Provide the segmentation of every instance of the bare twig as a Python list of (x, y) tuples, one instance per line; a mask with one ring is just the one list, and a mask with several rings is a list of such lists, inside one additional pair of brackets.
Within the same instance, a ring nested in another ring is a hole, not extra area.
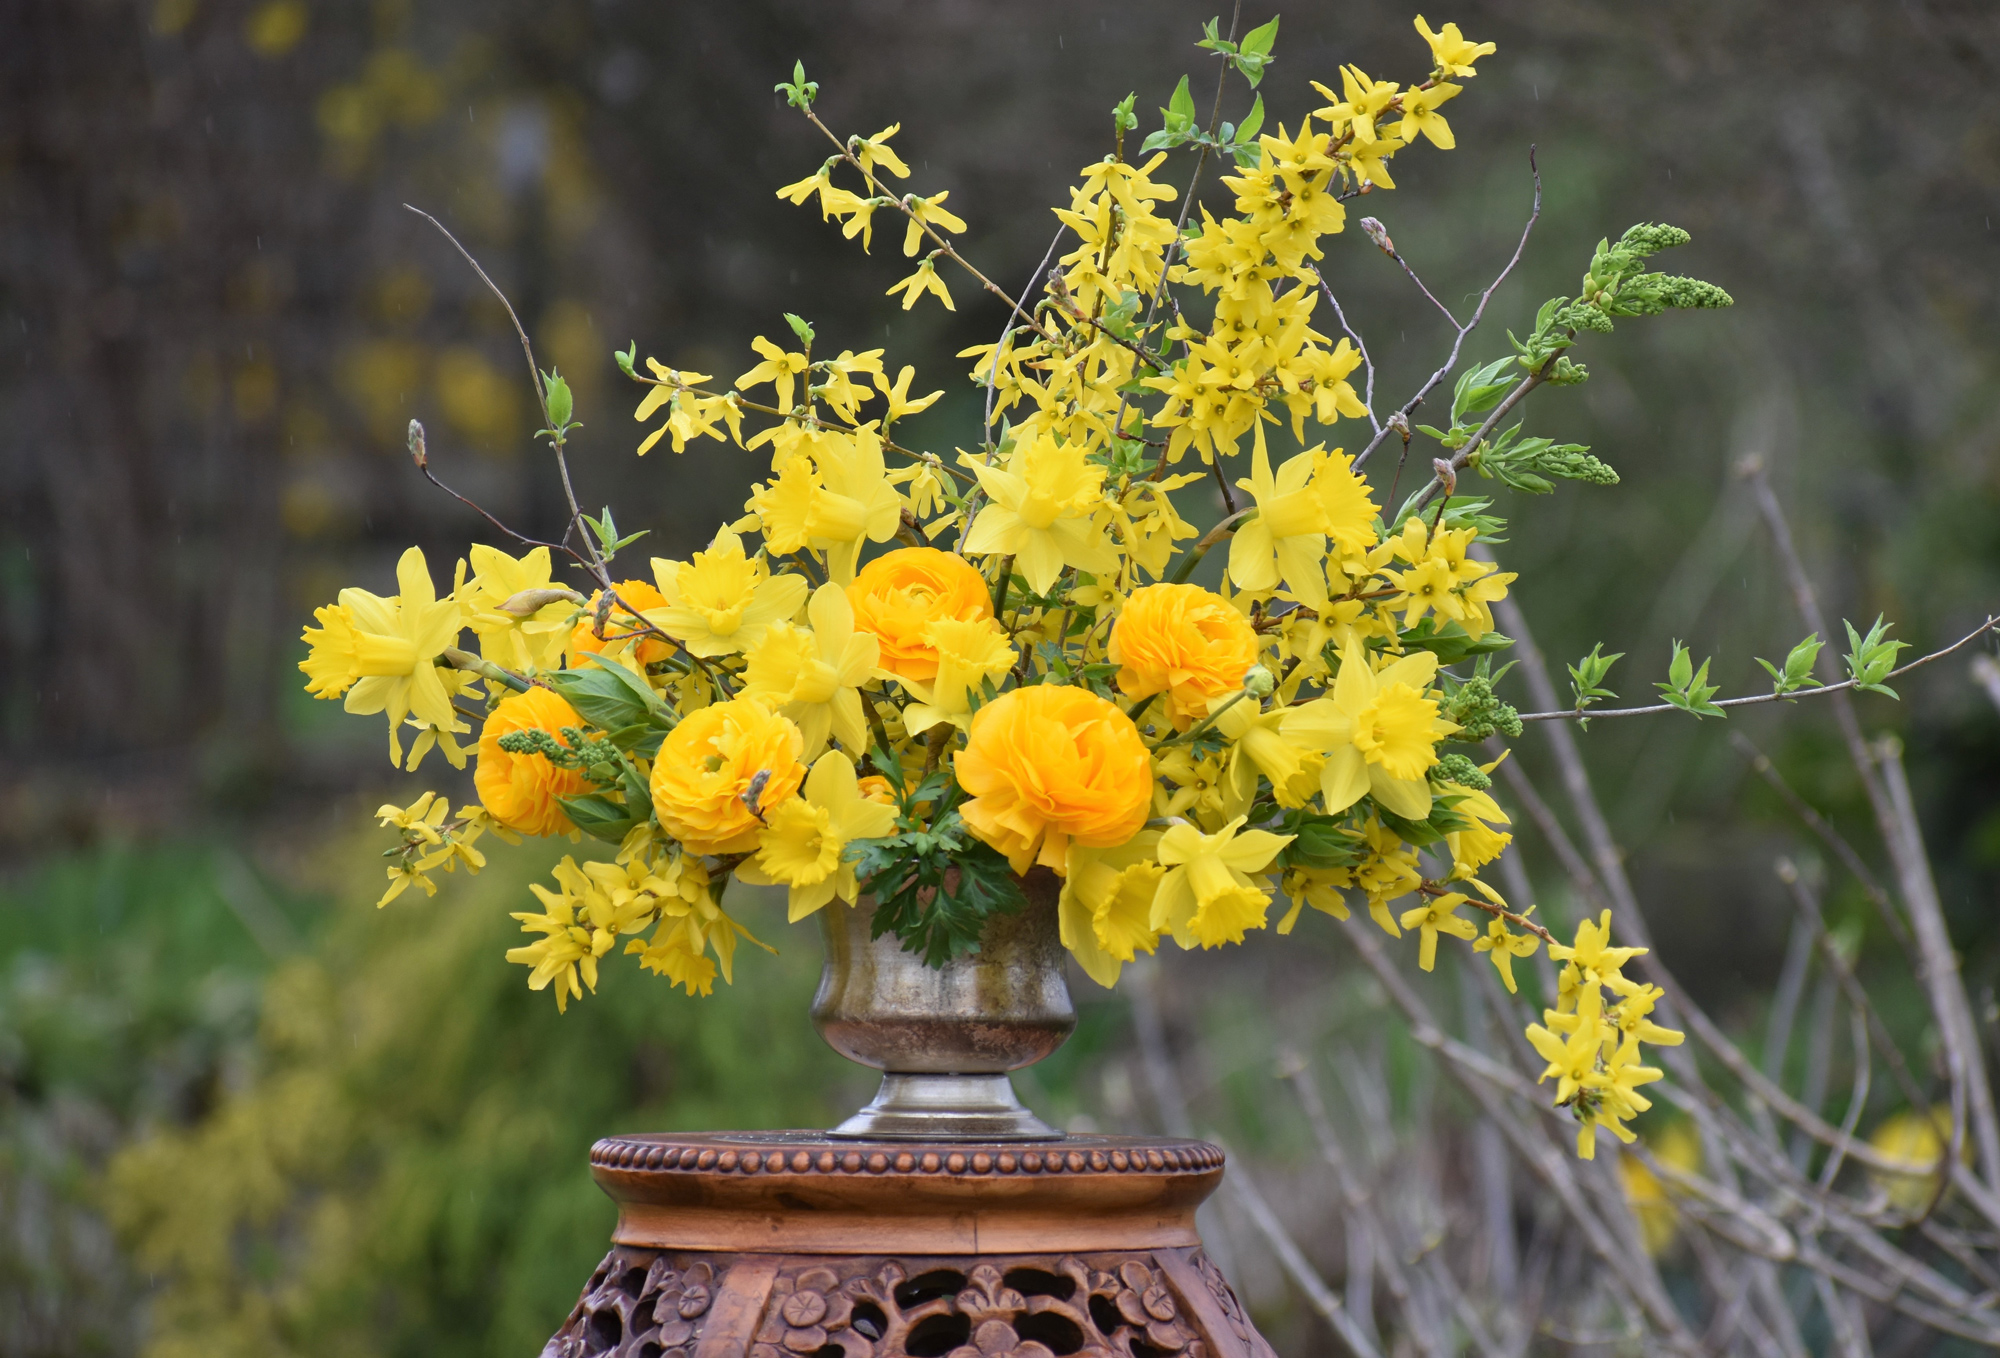
[[(1446, 360), (1398, 411), (1405, 421), (1420, 407), (1434, 389), (1455, 369), (1465, 339), (1478, 326), (1493, 295), (1518, 264), (1524, 253), (1527, 242), (1539, 218), (1542, 193), (1535, 148), (1531, 146), (1529, 158), (1534, 184), (1533, 208), (1512, 257), (1482, 294), (1473, 314), (1459, 330)], [(1357, 470), (1364, 465), (1390, 429), (1394, 427), (1394, 420), (1379, 426), (1369, 444), (1354, 458), (1353, 465)]]
[(1288, 1274), (1310, 1303), (1357, 1358), (1381, 1358), (1380, 1350), (1355, 1322), (1337, 1296), (1313, 1268), (1240, 1164), (1224, 1181)]

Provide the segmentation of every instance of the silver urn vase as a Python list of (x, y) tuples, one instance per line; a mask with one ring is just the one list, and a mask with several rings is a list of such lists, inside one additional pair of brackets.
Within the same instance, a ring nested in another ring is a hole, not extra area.
[(991, 918), (977, 952), (933, 969), (892, 934), (870, 938), (875, 903), (866, 896), (853, 908), (836, 900), (819, 911), (826, 957), (811, 1013), (816, 1029), (833, 1048), (857, 1063), (885, 1072), (876, 1099), (832, 1131), (838, 1137), (899, 1140), (1028, 1141), (1061, 1139), (1058, 1133), (1020, 1103), (1007, 1073), (1047, 1057), (1067, 1039), (1077, 1022), (1067, 987), (1057, 908), (1062, 879), (1038, 866), (1021, 881), (1026, 901), (1020, 911)]

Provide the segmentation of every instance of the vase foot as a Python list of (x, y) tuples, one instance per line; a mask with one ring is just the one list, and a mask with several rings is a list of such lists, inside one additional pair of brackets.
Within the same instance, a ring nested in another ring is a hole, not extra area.
[(830, 1136), (846, 1139), (992, 1142), (1061, 1140), (1064, 1134), (1043, 1122), (1020, 1102), (1007, 1073), (953, 1074), (885, 1072), (875, 1100), (831, 1131)]

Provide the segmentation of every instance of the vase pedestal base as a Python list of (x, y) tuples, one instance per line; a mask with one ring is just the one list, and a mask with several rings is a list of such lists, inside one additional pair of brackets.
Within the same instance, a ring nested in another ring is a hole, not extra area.
[(1224, 1155), (1206, 1142), (1079, 1135), (1049, 1142), (935, 1143), (838, 1139), (819, 1132), (620, 1136), (592, 1148), (592, 1176), (620, 1206), (613, 1247), (542, 1358), (1142, 1358), (1274, 1358), (1201, 1248), (1193, 1212), (1220, 1182)]

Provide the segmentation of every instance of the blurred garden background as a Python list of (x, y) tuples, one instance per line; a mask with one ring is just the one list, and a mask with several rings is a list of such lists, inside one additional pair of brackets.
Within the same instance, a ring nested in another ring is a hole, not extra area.
[[(906, 268), (892, 244), (871, 257), (772, 190), (813, 172), (827, 148), (770, 88), (802, 58), (832, 127), (867, 133), (892, 122), (923, 192), (947, 187), (976, 261), (1003, 280), (1026, 280), (1079, 167), (1109, 151), (1112, 104), (1134, 90), (1146, 132), (1182, 73), (1214, 79), (1193, 41), (1214, 8), (1176, 3), (647, 3), (641, 0), (0, 0), (0, 1355), (532, 1354), (562, 1319), (603, 1247), (613, 1214), (586, 1174), (589, 1142), (612, 1131), (822, 1125), (868, 1088), (806, 1025), (817, 941), (753, 907), (752, 926), (783, 945), (702, 1003), (626, 967), (563, 1018), (499, 958), (543, 855), (494, 847), (495, 871), (377, 911), (369, 811), (427, 785), (469, 796), (469, 776), (391, 771), (379, 730), (301, 692), (299, 628), (344, 583), (384, 590), (408, 542), (447, 564), (487, 530), (412, 470), (402, 430), (420, 417), (441, 475), (528, 533), (559, 531), (558, 493), (505, 316), (410, 202), (439, 216), (481, 258), (578, 395), (578, 494), (675, 556), (707, 540), (761, 459), (711, 442), (640, 458), (615, 347), (728, 378), (797, 310), (835, 347), (876, 348), (949, 394), (907, 436), (942, 453), (975, 440), (976, 396), (955, 351), (997, 337), (1001, 307), (961, 287), (955, 314), (882, 296)], [(1681, 638), (1730, 694), (1767, 688), (1756, 666), (1805, 634), (1739, 469), (1761, 460), (1833, 617), (1887, 618), (1922, 653), (1970, 631), (2000, 600), (2000, 16), (1983, 0), (1465, 1), (1424, 11), (1500, 48), (1449, 109), (1459, 150), (1397, 162), (1398, 189), (1363, 203), (1447, 302), (1482, 288), (1513, 248), (1530, 204), (1529, 146), (1546, 185), (1542, 222), (1467, 357), (1497, 358), (1543, 298), (1572, 291), (1596, 240), (1645, 219), (1687, 227), (1694, 243), (1658, 264), (1726, 287), (1735, 309), (1632, 325), (1589, 346), (1590, 384), (1538, 400), (1529, 429), (1589, 443), (1625, 483), (1504, 499), (1519, 601), (1552, 658), (1625, 651), (1612, 687), (1643, 701)], [(1277, 1067), (1280, 1050), (1340, 1048), (1337, 1076), (1382, 1163), (1422, 1159), (1448, 1188), (1483, 1162), (1339, 931), (1317, 916), (1223, 956), (1163, 956), (1155, 982), (1181, 1094), (1146, 1078), (1128, 1002), (1077, 979), (1084, 1027), (1023, 1091), (1070, 1127), (1223, 1135), (1329, 1277), (1345, 1267), (1323, 1168)], [(1707, 1008), (1757, 1053), (1795, 935), (1774, 858), (1814, 851), (1729, 738), (1744, 732), (1879, 865), (1868, 809), (1825, 707), (1771, 705), (1730, 719), (1599, 722), (1579, 738), (1664, 957)], [(1988, 1048), (2000, 1037), (2000, 709), (1963, 652), (1860, 704), (1864, 726), (1901, 737), (1942, 898)], [(1345, 61), (1396, 79), (1425, 58), (1406, 3), (1287, 7), (1265, 96), (1271, 122), (1294, 126)], [(1380, 366), (1378, 409), (1393, 409), (1440, 360), (1450, 332), (1393, 264), (1350, 229), (1323, 265)], [(1325, 1336), (1240, 1219), (1219, 1213), (1215, 1245), (1283, 1354), (1325, 1352)], [(1826, 872), (1829, 912), (1863, 969), (1890, 943), (1859, 889)], [(1568, 919), (1561, 878), (1528, 832), (1525, 857), (1546, 914)], [(1880, 1002), (1924, 1051), (1922, 998), (1890, 989)], [(1775, 1061), (1813, 1062), (1811, 995)], [(1896, 1111), (1886, 1081), (1868, 1121)]]

